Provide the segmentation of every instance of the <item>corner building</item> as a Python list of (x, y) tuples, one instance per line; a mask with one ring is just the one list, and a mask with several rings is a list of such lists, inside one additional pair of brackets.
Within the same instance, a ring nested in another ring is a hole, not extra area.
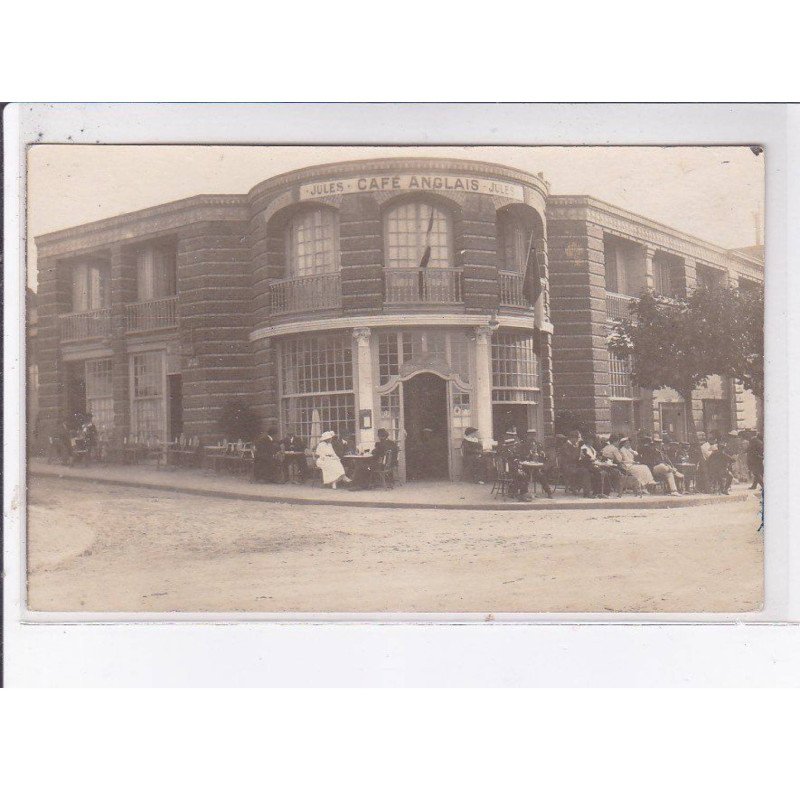
[[(201, 195), (38, 237), (38, 429), (47, 432), (73, 411), (90, 411), (103, 436), (166, 439), (185, 434), (210, 444), (222, 438), (219, 419), (225, 402), (235, 398), (253, 408), (264, 425), (295, 432), (314, 443), (321, 432), (330, 428), (368, 448), (382, 426), (399, 442), (402, 477), (420, 477), (421, 449), (434, 453), (434, 478), (460, 477), (460, 442), (467, 425), (498, 436), (510, 425), (546, 436), (554, 431), (554, 413), (572, 413), (593, 431), (667, 430), (683, 438), (688, 413), (706, 430), (755, 426), (753, 397), (719, 375), (687, 405), (672, 391), (643, 392), (630, 385), (630, 364), (610, 356), (605, 340), (611, 326), (643, 288), (680, 296), (703, 280), (726, 280), (743, 288), (763, 281), (763, 261), (751, 252), (725, 250), (588, 197), (549, 196), (545, 178), (499, 165), (466, 160), (401, 158), (338, 163), (301, 169), (260, 182), (246, 195)], [(541, 291), (532, 306), (523, 279), (531, 250), (541, 278)]]
[[(373, 445), (377, 428), (385, 427), (400, 444), (400, 472), (407, 478), (421, 477), (421, 451), (434, 452), (435, 478), (456, 478), (461, 474), (460, 445), (464, 429), (471, 424), (487, 434), (510, 425), (551, 435), (553, 423), (546, 219), (547, 185), (542, 177), (493, 164), (459, 160), (402, 158), (340, 163), (302, 169), (258, 183), (246, 196), (200, 196), (39, 237), (40, 425), (55, 425), (63, 414), (87, 409), (105, 434), (170, 439), (181, 433), (209, 442), (220, 439), (219, 413), (227, 400), (237, 398), (252, 406), (263, 422), (314, 440), (329, 427), (365, 448)], [(533, 306), (525, 299), (524, 276), (530, 249), (538, 261), (542, 290)]]

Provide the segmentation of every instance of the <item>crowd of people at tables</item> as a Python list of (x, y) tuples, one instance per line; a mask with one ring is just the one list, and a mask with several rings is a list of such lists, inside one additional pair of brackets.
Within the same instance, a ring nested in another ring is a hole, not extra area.
[(584, 436), (577, 430), (547, 438), (540, 444), (535, 430), (528, 430), (523, 438), (512, 428), (506, 432), (501, 442), (482, 439), (476, 428), (466, 428), (462, 448), (465, 480), (482, 484), (491, 481), (494, 489), (504, 482), (508, 498), (524, 501), (532, 500), (530, 484), (539, 484), (547, 497), (552, 498), (554, 485), (562, 484), (566, 491), (592, 498), (609, 498), (613, 493), (620, 497), (626, 489), (641, 495), (662, 489), (674, 497), (688, 492), (729, 494), (737, 467), (744, 463), (752, 481), (752, 488), (763, 487), (763, 439), (754, 431), (733, 431), (724, 437), (717, 433), (697, 432), (693, 444), (672, 441), (668, 435), (638, 435), (635, 448), (630, 437), (618, 435), (603, 436)]
[(254, 480), (259, 483), (305, 483), (315, 468), (323, 485), (335, 489), (341, 484), (354, 491), (372, 488), (378, 479), (390, 489), (394, 484), (394, 469), (397, 463), (398, 447), (384, 428), (377, 431), (377, 442), (371, 450), (359, 452), (346, 440), (330, 429), (322, 433), (313, 452), (313, 469), (309, 465), (306, 440), (292, 433), (280, 440), (276, 427), (267, 431), (254, 441)]
[[(753, 489), (763, 488), (764, 443), (757, 431), (732, 431), (726, 436), (696, 432), (692, 444), (672, 441), (669, 436), (638, 434), (635, 444), (628, 436), (583, 436), (579, 430), (548, 437), (541, 444), (534, 429), (521, 436), (511, 427), (499, 441), (482, 438), (477, 428), (467, 427), (461, 445), (464, 481), (497, 484), (498, 474), (504, 478), (508, 498), (524, 501), (532, 500), (531, 483), (539, 484), (547, 497), (552, 498), (556, 484), (584, 497), (605, 498), (631, 490), (638, 494), (655, 493), (660, 485), (673, 497), (687, 492), (728, 494), (738, 469), (740, 479), (745, 468)], [(281, 439), (273, 426), (253, 442), (253, 479), (260, 483), (305, 483), (315, 468), (323, 485), (336, 489), (341, 483), (351, 490), (369, 489), (379, 482), (392, 489), (399, 448), (384, 428), (377, 431), (377, 442), (371, 450), (360, 452), (331, 429), (320, 434), (310, 465), (306, 440), (292, 432)], [(87, 462), (97, 455), (98, 433), (90, 413), (77, 414), (63, 421), (53, 443), (66, 464), (81, 454)]]

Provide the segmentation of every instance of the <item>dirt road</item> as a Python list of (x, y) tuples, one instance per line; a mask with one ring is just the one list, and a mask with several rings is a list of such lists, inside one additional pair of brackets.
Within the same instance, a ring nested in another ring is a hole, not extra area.
[(480, 611), (752, 611), (761, 605), (763, 578), (763, 537), (758, 531), (758, 506), (754, 496), (742, 502), (670, 510), (468, 511), (402, 510), (285, 505), (218, 499), (33, 477), (29, 489), (29, 603), (36, 610), (105, 611)]

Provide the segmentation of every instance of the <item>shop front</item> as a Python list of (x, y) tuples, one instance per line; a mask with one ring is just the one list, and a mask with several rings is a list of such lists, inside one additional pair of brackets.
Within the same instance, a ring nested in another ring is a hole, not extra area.
[(408, 326), (361, 328), (278, 338), (280, 430), (282, 436), (291, 432), (304, 438), (313, 450), (323, 430), (332, 430), (362, 451), (373, 447), (378, 429), (384, 428), (399, 446), (399, 474), (403, 480), (458, 480), (462, 474), (461, 445), (466, 427), (476, 427), (483, 438), (498, 438), (512, 424), (520, 434), (531, 428), (541, 431), (541, 408), (536, 335), (526, 330), (491, 330), (484, 326)]

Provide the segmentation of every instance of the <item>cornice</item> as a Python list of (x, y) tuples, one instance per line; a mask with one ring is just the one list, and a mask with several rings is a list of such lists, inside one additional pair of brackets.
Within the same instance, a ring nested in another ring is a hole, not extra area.
[(196, 222), (207, 221), (248, 221), (250, 214), (246, 195), (199, 195), (45, 234), (35, 237), (38, 257), (43, 258), (60, 255), (163, 232)]
[[(323, 319), (296, 321), (261, 327), (251, 332), (249, 339), (254, 341), (293, 334), (334, 331), (363, 328), (410, 327), (474, 327), (487, 326), (491, 318), (491, 314), (439, 314), (435, 315), (403, 313), (397, 314), (329, 318)], [(528, 316), (498, 315), (497, 320), (500, 327), (534, 330), (532, 319)], [(546, 332), (552, 332), (552, 327), (548, 324), (540, 327)]]
[(549, 187), (544, 178), (518, 169), (490, 162), (448, 158), (424, 157), (395, 157), (345, 161), (305, 167), (272, 177), (258, 184), (251, 189), (249, 195), (251, 199), (269, 193), (283, 191), (301, 184), (331, 178), (349, 177), (367, 173), (414, 171), (444, 172), (515, 181), (534, 190), (543, 197), (547, 196)]
[(733, 269), (762, 281), (764, 265), (760, 260), (736, 253), (653, 220), (585, 195), (566, 196), (552, 195), (547, 198), (547, 220), (565, 220), (576, 219), (596, 223), (605, 229), (646, 244), (654, 245), (689, 257), (697, 260), (727, 269)]

